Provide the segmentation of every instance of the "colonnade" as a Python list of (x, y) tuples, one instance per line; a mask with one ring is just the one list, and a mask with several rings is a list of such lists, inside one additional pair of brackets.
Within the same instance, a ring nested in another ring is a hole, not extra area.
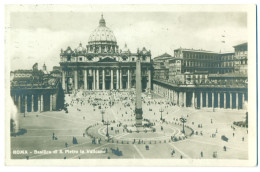
[(157, 84), (153, 84), (153, 89), (154, 93), (156, 93), (164, 97), (171, 102), (176, 105), (184, 107), (205, 108), (214, 108), (235, 109), (245, 109), (245, 103), (248, 99), (247, 96), (247, 92), (235, 91), (220, 91), (216, 90), (212, 91), (206, 90), (199, 90), (188, 88), (181, 88), (179, 87), (175, 89), (171, 89)]
[(49, 93), (41, 94), (37, 94), (39, 93), (31, 94), (33, 93), (27, 94), (15, 93), (11, 95), (14, 103), (16, 105), (17, 109), (17, 113), (32, 112), (39, 112), (56, 110), (56, 106), (57, 98), (56, 94)]

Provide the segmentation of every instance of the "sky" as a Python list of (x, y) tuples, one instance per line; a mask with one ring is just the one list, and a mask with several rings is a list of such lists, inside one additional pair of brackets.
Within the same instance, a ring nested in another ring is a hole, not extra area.
[[(106, 21), (106, 26), (113, 31), (120, 49), (123, 48), (126, 43), (131, 52), (135, 53), (138, 49), (145, 47), (151, 51), (153, 58), (166, 52), (173, 56), (173, 50), (180, 47), (185, 48), (201, 49), (218, 52), (222, 51), (234, 51), (233, 46), (247, 41), (247, 14), (242, 12), (176, 12), (102, 12)], [(71, 11), (65, 12), (12, 12), (10, 15), (10, 26), (6, 26), (9, 30), (8, 47), (8, 51), (11, 61), (11, 70), (24, 69), (31, 69), (33, 64), (38, 62), (40, 67), (45, 63), (49, 71), (54, 66), (58, 66), (60, 59), (60, 50), (65, 49), (69, 46), (74, 49), (78, 47), (81, 42), (85, 47), (88, 42), (89, 36), (98, 26), (102, 11), (98, 12), (75, 12)]]

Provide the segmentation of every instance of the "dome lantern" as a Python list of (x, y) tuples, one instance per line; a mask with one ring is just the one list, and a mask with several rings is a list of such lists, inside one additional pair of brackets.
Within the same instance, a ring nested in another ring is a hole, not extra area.
[(106, 23), (104, 17), (103, 19), (103, 14), (102, 12), (101, 19), (99, 21), (99, 26), (102, 27), (106, 27)]

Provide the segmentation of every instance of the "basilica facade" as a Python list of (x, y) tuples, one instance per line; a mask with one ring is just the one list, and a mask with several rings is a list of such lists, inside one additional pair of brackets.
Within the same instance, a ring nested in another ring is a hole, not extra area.
[(144, 49), (146, 48), (138, 49), (136, 53), (131, 53), (126, 44), (122, 50), (118, 47), (116, 38), (112, 30), (106, 26), (106, 22), (102, 15), (99, 21), (99, 26), (89, 35), (88, 45), (84, 46), (80, 43), (78, 47), (74, 51), (71, 47), (67, 47), (65, 50), (61, 50), (60, 57), (60, 64), (62, 71), (62, 86), (65, 92), (69, 93), (73, 90), (83, 89), (84, 90), (103, 90), (126, 89), (135, 88), (135, 82), (136, 60), (141, 59), (142, 83), (142, 90), (146, 91), (151, 89), (151, 72), (152, 68), (151, 57), (151, 52)]

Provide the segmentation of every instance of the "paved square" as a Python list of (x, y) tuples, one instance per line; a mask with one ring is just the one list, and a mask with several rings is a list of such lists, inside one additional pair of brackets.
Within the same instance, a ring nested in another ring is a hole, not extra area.
[[(20, 113), (19, 120), (20, 128), (26, 129), (28, 132), (21, 136), (11, 137), (11, 158), (18, 159), (85, 159), (129, 158), (134, 159), (146, 158), (189, 159), (210, 159), (214, 158), (221, 159), (248, 159), (248, 139), (247, 128), (233, 126), (232, 122), (245, 120), (245, 110), (235, 110), (215, 109), (214, 113), (211, 108), (198, 110), (191, 108), (184, 108), (171, 105), (163, 98), (154, 94), (151, 99), (143, 93), (143, 117), (157, 123), (161, 126), (168, 124), (176, 124), (180, 123), (179, 118), (184, 116), (187, 120), (186, 125), (194, 130), (194, 134), (188, 138), (176, 142), (165, 139), (168, 132), (174, 135), (178, 134), (181, 135), (182, 125), (175, 125), (178, 127), (165, 127), (162, 131), (158, 132), (160, 137), (163, 136), (163, 139), (157, 139), (153, 133), (128, 133), (124, 131), (122, 126), (115, 126), (111, 131), (112, 121), (128, 121), (135, 120), (134, 111), (134, 95), (129, 92), (116, 92), (110, 95), (108, 91), (86, 92), (79, 91), (76, 94), (66, 95), (65, 100), (68, 105), (68, 113), (61, 111), (37, 113), (28, 113), (25, 118)], [(111, 121), (108, 131), (110, 136), (114, 141), (107, 142), (106, 139), (107, 126), (102, 123), (102, 119), (101, 108), (104, 112), (104, 121)], [(95, 142), (85, 133), (89, 126), (89, 132), (95, 136)], [(160, 109), (163, 109), (162, 116), (166, 122), (164, 123), (160, 122), (161, 114)], [(224, 135), (228, 138), (227, 142), (220, 139)], [(73, 137), (77, 139), (77, 144), (73, 144)], [(115, 103), (110, 108), (110, 102)], [(144, 139), (148, 137), (151, 141)], [(21, 152), (26, 149), (28, 152)], [(212, 157), (215, 151), (216, 156)], [(138, 143), (141, 138), (142, 142)], [(129, 140), (128, 144), (125, 140)], [(124, 140), (123, 145), (121, 140)], [(202, 127), (197, 126), (202, 125)], [(226, 151), (224, 149), (225, 145)]]

